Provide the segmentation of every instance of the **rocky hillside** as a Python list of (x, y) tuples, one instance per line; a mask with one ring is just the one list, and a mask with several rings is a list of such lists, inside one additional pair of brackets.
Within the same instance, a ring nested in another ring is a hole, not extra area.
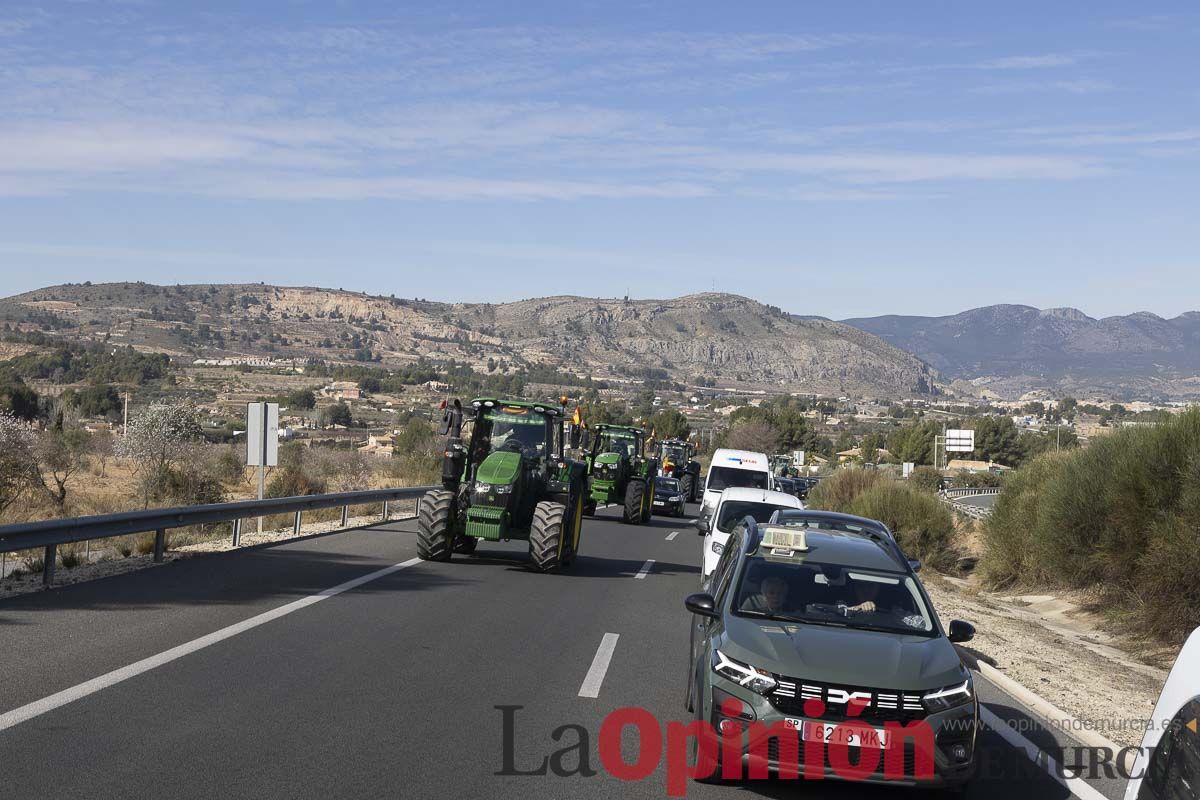
[(1200, 376), (1200, 313), (1190, 312), (1169, 320), (1146, 312), (1096, 319), (1072, 308), (1040, 310), (1029, 306), (994, 305), (943, 317), (886, 316), (844, 320), (848, 324), (873, 334), (923, 359), (949, 378), (973, 379), (1008, 389), (1007, 394), (1042, 387), (1188, 395), (1198, 392), (1196, 376)]
[(49, 287), (0, 301), (0, 322), (25, 330), (40, 329), (48, 336), (109, 341), (168, 353), (184, 359), (232, 356), (263, 356), (400, 366), (424, 358), (465, 362), (481, 370), (509, 371), (538, 364), (599, 378), (667, 377), (687, 383), (708, 377), (718, 384), (812, 392), (904, 396), (931, 392), (937, 375), (918, 359), (858, 329), (828, 320), (796, 319), (778, 309), (732, 294), (699, 294), (671, 300), (638, 300), (549, 297), (502, 304), (451, 304), (312, 288), (278, 287), (259, 284), (168, 286), (128, 283)]

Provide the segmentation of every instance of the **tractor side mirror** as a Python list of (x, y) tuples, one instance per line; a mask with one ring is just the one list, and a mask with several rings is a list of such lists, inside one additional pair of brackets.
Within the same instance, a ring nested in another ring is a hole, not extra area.
[(439, 428), (439, 435), (444, 436), (448, 434), (451, 426), (451, 413), (448, 409), (443, 415)]
[(570, 428), (569, 439), (571, 449), (579, 449), (581, 442), (581, 431), (579, 426), (571, 424)]

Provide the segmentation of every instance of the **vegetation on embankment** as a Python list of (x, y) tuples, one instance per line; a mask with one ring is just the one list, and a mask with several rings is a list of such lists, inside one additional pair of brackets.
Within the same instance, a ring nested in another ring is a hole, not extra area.
[(952, 513), (934, 494), (912, 485), (892, 480), (872, 470), (844, 469), (821, 481), (809, 496), (809, 502), (812, 507), (858, 515), (882, 521), (894, 532), (904, 552), (937, 569), (946, 570), (953, 566), (956, 556), (954, 545), (954, 522)]
[(1096, 592), (1111, 616), (1123, 629), (1178, 643), (1200, 624), (1200, 410), (1193, 410), (1153, 426), (1124, 428), (1077, 451), (1043, 455), (1010, 476), (984, 529), (985, 555), (980, 564), (985, 581), (991, 586), (1036, 585)]

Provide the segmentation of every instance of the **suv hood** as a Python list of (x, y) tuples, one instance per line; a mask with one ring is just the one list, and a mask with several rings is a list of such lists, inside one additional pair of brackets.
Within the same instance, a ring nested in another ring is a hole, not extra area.
[(731, 657), (777, 674), (824, 683), (910, 691), (939, 688), (961, 681), (961, 660), (954, 647), (944, 636), (928, 637), (744, 618), (726, 614), (726, 630), (717, 643), (718, 647)]

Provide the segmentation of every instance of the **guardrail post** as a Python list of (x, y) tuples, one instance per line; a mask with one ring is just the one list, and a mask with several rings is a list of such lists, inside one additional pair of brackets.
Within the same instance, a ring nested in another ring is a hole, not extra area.
[(161, 563), (164, 557), (164, 553), (166, 546), (166, 533), (165, 529), (158, 529), (155, 533), (153, 560), (156, 563)]
[(233, 525), (232, 546), (237, 548), (240, 544), (242, 519), (234, 519)]
[(297, 511), (295, 514), (293, 531), (294, 535), (299, 535), (301, 531), (302, 523), (302, 511)]
[(389, 501), (384, 500), (383, 505), (382, 518), (385, 523), (389, 520)]
[(47, 586), (51, 585), (54, 579), (57, 545), (53, 544), (49, 544), (45, 546), (44, 554), (43, 573), (43, 584)]
[(341, 514), (341, 527), (346, 527), (348, 524), (348, 506), (343, 506)]

